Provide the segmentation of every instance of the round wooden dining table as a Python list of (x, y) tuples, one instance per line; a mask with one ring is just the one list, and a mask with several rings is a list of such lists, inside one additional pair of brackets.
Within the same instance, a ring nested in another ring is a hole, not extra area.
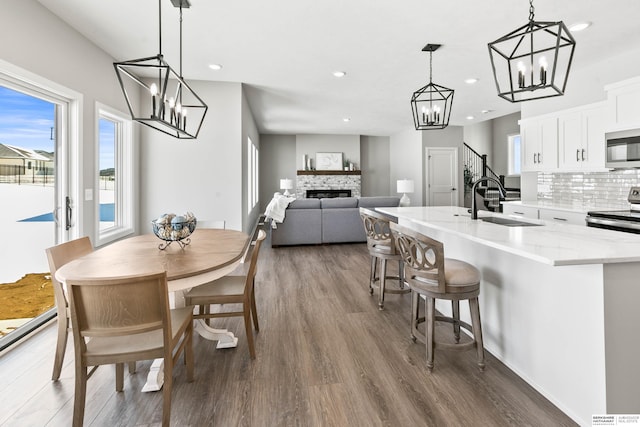
[[(239, 231), (222, 229), (196, 229), (190, 237), (190, 243), (183, 248), (175, 241), (162, 251), (158, 246), (163, 242), (153, 234), (140, 235), (120, 240), (66, 264), (56, 271), (56, 278), (63, 283), (68, 279), (114, 278), (116, 277), (148, 274), (160, 271), (166, 271), (169, 291), (174, 293), (174, 307), (184, 307), (184, 293), (193, 287), (201, 285), (226, 275), (235, 270), (242, 260), (249, 243), (249, 235)], [(195, 330), (204, 338), (218, 341), (217, 348), (237, 347), (237, 339), (231, 331), (212, 328), (199, 318), (195, 325)]]

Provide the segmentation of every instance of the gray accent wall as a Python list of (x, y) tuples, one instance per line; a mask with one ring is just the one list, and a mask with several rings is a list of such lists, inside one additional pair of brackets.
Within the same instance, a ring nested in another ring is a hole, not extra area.
[(296, 172), (300, 162), (296, 158), (296, 135), (261, 134), (260, 137), (261, 144), (260, 148), (259, 171), (260, 189), (259, 194), (261, 210), (263, 213), (268, 203), (270, 202), (275, 192), (283, 192), (279, 187), (279, 180), (286, 178), (292, 179), (295, 184)]
[(392, 195), (390, 183), (390, 164), (389, 159), (390, 141), (390, 137), (370, 136), (360, 136), (360, 160), (362, 173), (361, 182), (361, 188), (362, 196), (386, 196), (395, 195), (395, 187)]

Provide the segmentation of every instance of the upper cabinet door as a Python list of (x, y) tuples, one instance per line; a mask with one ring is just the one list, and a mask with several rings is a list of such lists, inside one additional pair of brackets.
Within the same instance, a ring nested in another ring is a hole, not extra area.
[(583, 169), (597, 170), (601, 170), (605, 169), (606, 146), (605, 141), (605, 105), (600, 103), (586, 108), (582, 114), (583, 138), (582, 152), (583, 156), (581, 157)]
[(558, 128), (557, 119), (554, 115), (553, 117), (535, 118), (521, 121), (521, 127), (522, 145), (521, 152), (522, 158), (521, 166), (523, 171), (545, 171), (557, 169), (558, 163)]
[(559, 137), (559, 167), (560, 171), (583, 170), (603, 170), (605, 166), (604, 117), (604, 103), (596, 103), (563, 112), (558, 114)]
[(640, 77), (631, 79), (616, 83), (604, 87), (607, 93), (606, 122), (606, 132), (640, 128)]
[(547, 171), (556, 170), (558, 167), (558, 121), (556, 117), (549, 117), (541, 120), (540, 123), (540, 131), (541, 139), (540, 143), (541, 149), (541, 154), (539, 159), (538, 170), (543, 171)]
[(559, 169), (573, 169), (580, 168), (582, 164), (582, 160), (585, 156), (582, 145), (583, 141), (583, 135), (582, 112), (561, 113), (558, 118), (559, 136)]

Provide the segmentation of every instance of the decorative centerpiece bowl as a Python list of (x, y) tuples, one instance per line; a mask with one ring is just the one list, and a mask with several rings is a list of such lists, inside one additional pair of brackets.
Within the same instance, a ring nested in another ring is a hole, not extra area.
[(154, 234), (163, 241), (158, 247), (161, 251), (165, 249), (173, 242), (176, 242), (183, 248), (190, 243), (190, 236), (196, 228), (197, 221), (193, 213), (188, 212), (184, 215), (164, 214), (155, 220), (151, 221)]

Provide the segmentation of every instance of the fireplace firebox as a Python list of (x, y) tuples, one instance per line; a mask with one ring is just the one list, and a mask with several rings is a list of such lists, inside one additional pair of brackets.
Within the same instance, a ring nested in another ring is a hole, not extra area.
[(312, 190), (306, 190), (306, 198), (326, 198), (347, 197), (351, 197), (352, 193), (350, 189), (316, 189)]

